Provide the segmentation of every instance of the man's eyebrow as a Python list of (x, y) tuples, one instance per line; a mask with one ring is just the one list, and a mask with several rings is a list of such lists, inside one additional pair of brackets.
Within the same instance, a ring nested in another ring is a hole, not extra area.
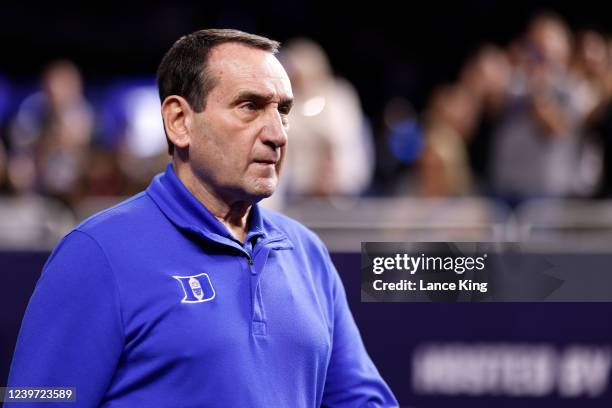
[[(258, 104), (263, 104), (268, 103), (274, 99), (274, 93), (268, 93), (264, 94), (251, 91), (243, 91), (236, 96), (234, 100), (238, 102), (245, 101), (252, 101)], [(286, 105), (290, 107), (293, 105), (293, 98), (289, 97), (281, 97), (278, 105)]]

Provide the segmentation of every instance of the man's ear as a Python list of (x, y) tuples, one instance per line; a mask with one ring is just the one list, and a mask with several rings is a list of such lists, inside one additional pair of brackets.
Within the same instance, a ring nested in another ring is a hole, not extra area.
[(166, 134), (175, 147), (180, 148), (185, 148), (189, 146), (190, 142), (190, 137), (192, 129), (194, 112), (187, 101), (183, 97), (175, 95), (170, 95), (164, 99), (161, 108), (161, 112)]

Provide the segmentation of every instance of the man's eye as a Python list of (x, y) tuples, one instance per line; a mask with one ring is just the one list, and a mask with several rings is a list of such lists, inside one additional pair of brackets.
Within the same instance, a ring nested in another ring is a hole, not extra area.
[(246, 110), (249, 111), (253, 111), (257, 110), (257, 107), (255, 103), (251, 102), (245, 102), (245, 103), (241, 105), (241, 108)]
[(290, 113), (290, 109), (292, 109), (288, 106), (280, 106), (279, 105), (278, 110), (282, 115), (288, 115)]

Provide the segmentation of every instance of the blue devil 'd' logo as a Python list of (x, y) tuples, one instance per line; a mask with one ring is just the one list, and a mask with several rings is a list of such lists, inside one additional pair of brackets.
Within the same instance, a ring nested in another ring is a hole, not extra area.
[(212, 300), (215, 296), (215, 292), (209, 277), (207, 273), (200, 273), (202, 274), (191, 276), (172, 276), (180, 282), (185, 295), (181, 302), (184, 303), (198, 303)]

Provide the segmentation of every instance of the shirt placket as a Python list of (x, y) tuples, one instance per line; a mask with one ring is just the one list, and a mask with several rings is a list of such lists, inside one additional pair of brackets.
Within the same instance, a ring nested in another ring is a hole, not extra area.
[(267, 336), (267, 324), (261, 286), (261, 279), (271, 248), (267, 246), (263, 246), (253, 253), (253, 258), (249, 258), (247, 262), (249, 267), (251, 286), (252, 313), (251, 330), (253, 336)]

